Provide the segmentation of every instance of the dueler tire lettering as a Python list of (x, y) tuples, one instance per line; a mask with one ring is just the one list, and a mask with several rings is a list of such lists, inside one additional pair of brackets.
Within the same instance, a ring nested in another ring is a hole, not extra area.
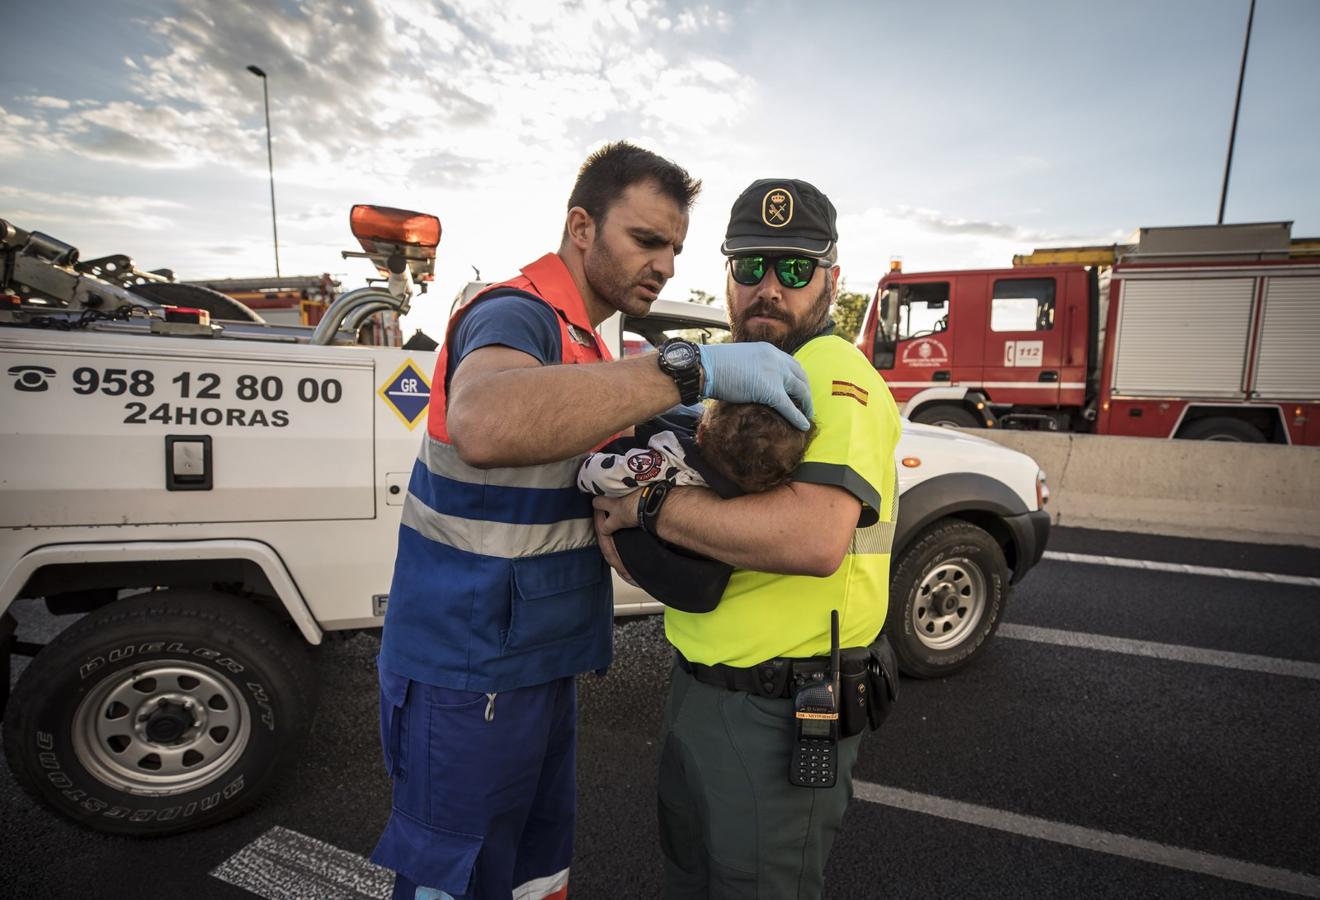
[[(315, 701), (315, 684), (306, 649), (296, 633), (249, 601), (219, 593), (193, 590), (166, 590), (123, 599), (91, 613), (57, 637), (29, 664), (13, 693), (4, 724), (4, 749), (11, 772), (26, 791), (72, 820), (99, 831), (140, 836), (166, 835), (204, 826), (235, 816), (253, 806), (307, 733)], [(117, 717), (146, 726), (108, 735), (103, 720)]]
[(999, 543), (983, 529), (960, 519), (947, 518), (938, 520), (919, 533), (896, 560), (891, 581), (890, 603), (884, 630), (889, 637), (903, 674), (919, 678), (940, 677), (962, 669), (975, 659), (999, 625), (1009, 590), (1010, 573)]

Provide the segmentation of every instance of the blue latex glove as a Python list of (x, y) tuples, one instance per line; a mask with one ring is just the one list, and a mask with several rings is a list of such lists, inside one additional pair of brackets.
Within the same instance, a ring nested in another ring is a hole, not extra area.
[(813, 410), (809, 385), (805, 372), (797, 361), (771, 344), (762, 342), (698, 345), (704, 377), (701, 396), (736, 403), (759, 403), (770, 406), (801, 430), (808, 431)]

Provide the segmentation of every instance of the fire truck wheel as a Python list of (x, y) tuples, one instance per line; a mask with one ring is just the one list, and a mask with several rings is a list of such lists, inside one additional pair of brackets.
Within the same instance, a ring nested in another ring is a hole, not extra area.
[(132, 287), (132, 292), (147, 299), (166, 305), (186, 306), (201, 309), (211, 313), (212, 317), (218, 319), (264, 323), (264, 319), (247, 305), (222, 293), (197, 285), (173, 283), (148, 282)]
[(1265, 435), (1252, 424), (1236, 418), (1225, 416), (1218, 416), (1196, 420), (1180, 430), (1178, 437), (1186, 439), (1254, 443), (1262, 443), (1266, 441)]
[(166, 590), (125, 598), (88, 615), (62, 633), (33, 659), (13, 692), (4, 724), (4, 751), (15, 778), (29, 793), (76, 822), (99, 831), (136, 836), (161, 836), (207, 826), (247, 811), (273, 782), (309, 728), (315, 701), (315, 681), (306, 649), (298, 635), (250, 602), (221, 593), (193, 590)]
[(959, 519), (941, 519), (918, 535), (893, 561), (889, 610), (885, 627), (903, 673), (920, 679), (948, 675), (971, 663), (997, 628), (1007, 596), (1010, 574), (1001, 548), (989, 532)]
[(970, 428), (981, 427), (982, 423), (978, 422), (975, 416), (964, 408), (950, 404), (937, 404), (920, 410), (911, 418), (916, 422), (930, 425), (948, 427), (952, 426)]

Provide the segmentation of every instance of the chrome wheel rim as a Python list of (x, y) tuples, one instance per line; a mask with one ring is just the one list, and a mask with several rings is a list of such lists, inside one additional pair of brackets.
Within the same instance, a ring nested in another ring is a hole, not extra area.
[(188, 663), (168, 662), (113, 674), (101, 681), (79, 705), (73, 720), (73, 749), (79, 761), (94, 777), (114, 789), (139, 795), (166, 796), (188, 792), (213, 781), (233, 765), (242, 754), (250, 738), (251, 722), (242, 697), (233, 681), (209, 669)]
[(947, 650), (960, 644), (975, 630), (984, 615), (987, 601), (986, 578), (979, 567), (966, 558), (957, 558), (944, 561), (931, 568), (918, 586), (912, 609), (911, 622), (914, 632), (923, 645), (934, 650)]

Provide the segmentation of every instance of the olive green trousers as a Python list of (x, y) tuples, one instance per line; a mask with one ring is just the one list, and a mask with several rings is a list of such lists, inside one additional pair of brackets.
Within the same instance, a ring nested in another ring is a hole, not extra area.
[(840, 741), (838, 778), (833, 789), (799, 788), (788, 783), (789, 762), (795, 731), (791, 700), (766, 698), (701, 683), (675, 665), (661, 733), (658, 784), (659, 829), (664, 862), (665, 896), (671, 900), (745, 898), (760, 900), (809, 900), (821, 896), (824, 866), (852, 793), (852, 774), (862, 734)]

